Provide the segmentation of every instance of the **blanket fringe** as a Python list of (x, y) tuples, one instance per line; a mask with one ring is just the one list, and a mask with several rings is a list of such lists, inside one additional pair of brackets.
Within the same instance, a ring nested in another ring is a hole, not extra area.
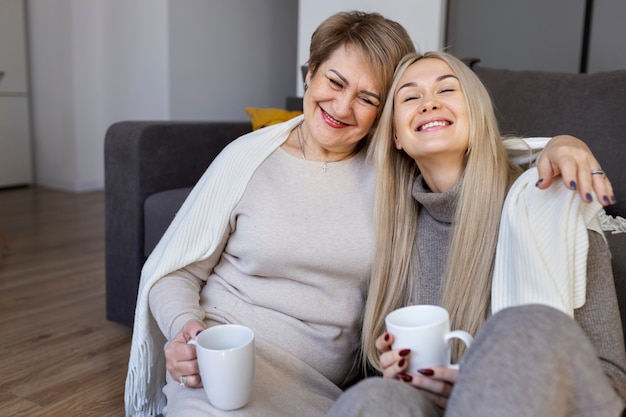
[[(143, 359), (139, 360), (131, 360), (127, 377), (125, 391), (126, 417), (155, 417), (161, 413), (165, 405), (165, 400), (164, 395), (161, 390), (162, 384), (155, 384), (154, 381), (159, 381), (162, 372), (158, 371), (164, 368), (164, 364), (158, 363), (157, 359), (153, 357), (150, 346), (154, 343), (150, 336), (147, 341), (139, 345), (135, 353)], [(152, 364), (148, 367), (141, 367), (136, 365), (143, 363)], [(152, 371), (155, 371), (157, 375), (152, 375)], [(138, 381), (144, 381), (144, 383), (138, 383)]]
[(610, 232), (612, 234), (626, 233), (626, 219), (622, 217), (618, 216), (611, 216), (606, 213), (605, 210), (601, 210), (598, 215), (600, 222), (602, 230), (606, 232)]

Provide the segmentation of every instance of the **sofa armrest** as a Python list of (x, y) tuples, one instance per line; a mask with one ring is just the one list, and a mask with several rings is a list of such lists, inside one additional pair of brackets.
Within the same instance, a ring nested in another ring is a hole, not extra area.
[(218, 153), (234, 139), (252, 130), (250, 121), (232, 122), (173, 122), (127, 121), (113, 124), (106, 132), (104, 148), (105, 160), (105, 255), (106, 281), (106, 309), (107, 319), (130, 326), (132, 325), (141, 269), (145, 261), (144, 250), (144, 200), (155, 192), (194, 185)]

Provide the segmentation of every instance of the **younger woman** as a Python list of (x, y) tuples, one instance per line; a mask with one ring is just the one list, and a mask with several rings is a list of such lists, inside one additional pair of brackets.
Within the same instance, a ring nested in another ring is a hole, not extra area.
[[(534, 168), (522, 174), (507, 158), (488, 93), (474, 73), (459, 60), (445, 53), (428, 53), (423, 56), (411, 54), (400, 63), (371, 147), (378, 174), (376, 205), (377, 233), (376, 254), (366, 307), (362, 340), (366, 365), (380, 370), (385, 378), (369, 378), (347, 391), (332, 408), (330, 416), (370, 416), (391, 415), (414, 416), (619, 416), (626, 398), (626, 356), (608, 249), (597, 218), (601, 203), (584, 204), (558, 180), (545, 191), (536, 190), (537, 172)], [(465, 330), (475, 335), (474, 343), (462, 358), (460, 371), (444, 368), (421, 369), (418, 374), (406, 374), (409, 349), (391, 350), (393, 335), (385, 332), (384, 317), (393, 310), (408, 304), (438, 304), (450, 311), (452, 328)]]

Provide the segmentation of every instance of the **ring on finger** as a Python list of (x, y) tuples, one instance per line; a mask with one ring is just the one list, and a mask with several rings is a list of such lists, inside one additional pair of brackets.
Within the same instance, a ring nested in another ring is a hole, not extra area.
[(595, 169), (591, 171), (591, 175), (593, 176), (594, 175), (606, 175), (604, 171), (600, 169)]
[(180, 382), (180, 386), (186, 387), (187, 385), (187, 377), (188, 376), (185, 375), (181, 376)]

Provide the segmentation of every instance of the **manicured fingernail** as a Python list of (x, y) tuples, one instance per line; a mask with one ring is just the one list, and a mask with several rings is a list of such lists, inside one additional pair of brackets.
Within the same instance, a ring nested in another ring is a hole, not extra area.
[(389, 333), (385, 333), (384, 337), (384, 341), (388, 342), (390, 338), (390, 337)]
[(432, 376), (434, 375), (434, 371), (431, 369), (419, 369), (418, 372), (423, 375), (428, 376)]
[(610, 201), (610, 200), (608, 196), (604, 196), (603, 199), (604, 202), (609, 203)]
[(400, 367), (404, 367), (406, 362), (406, 361), (404, 358), (402, 359), (398, 362), (398, 366)]
[(406, 382), (410, 382), (412, 381), (412, 377), (413, 376), (402, 373), (399, 373), (401, 374), (397, 374), (396, 377), (397, 379)]
[(535, 184), (536, 187), (540, 185), (544, 180), (543, 178), (540, 178)]
[(200, 330), (196, 332), (196, 336), (197, 336), (204, 330)]
[(570, 184), (570, 188), (571, 190), (575, 190), (577, 189), (577, 185), (575, 181), (571, 181)]
[(409, 349), (404, 349), (399, 352), (399, 356), (403, 357), (408, 356), (411, 352), (411, 350)]
[(587, 201), (592, 202), (593, 200), (592, 195), (589, 193), (587, 193), (586, 196)]
[(615, 195), (611, 196), (611, 200), (613, 203), (617, 203), (615, 202), (617, 201), (615, 196), (613, 196)]

